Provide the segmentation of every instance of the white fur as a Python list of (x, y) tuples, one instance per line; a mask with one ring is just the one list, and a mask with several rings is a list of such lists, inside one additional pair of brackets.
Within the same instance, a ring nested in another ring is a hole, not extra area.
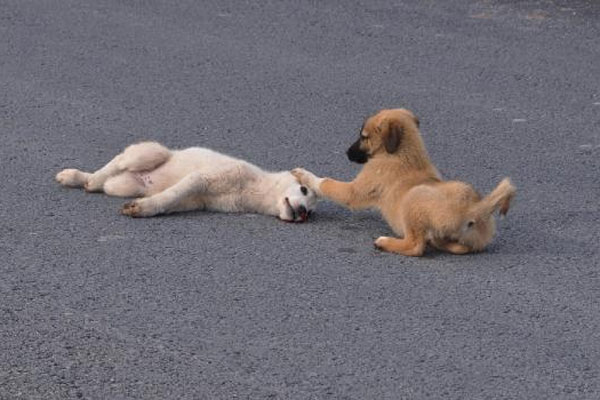
[(316, 208), (316, 194), (308, 188), (305, 195), (300, 185), (289, 171), (267, 172), (250, 163), (206, 148), (194, 147), (181, 150), (170, 150), (155, 142), (142, 142), (128, 147), (102, 168), (92, 174), (73, 169), (66, 169), (57, 174), (56, 180), (64, 186), (83, 187), (87, 190), (104, 192), (110, 195), (124, 197), (144, 197), (124, 205), (122, 212), (129, 216), (144, 217), (173, 212), (200, 209), (225, 212), (251, 212), (277, 216), (286, 221), (304, 221), (303, 207), (308, 213)]

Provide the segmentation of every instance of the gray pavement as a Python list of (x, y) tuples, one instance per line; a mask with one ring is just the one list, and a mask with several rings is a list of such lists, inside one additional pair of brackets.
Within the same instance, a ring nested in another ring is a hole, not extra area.
[[(234, 1), (0, 0), (0, 316), (0, 399), (600, 399), (600, 209), (600, 3), (593, 1)], [(349, 180), (359, 169), (343, 153), (355, 138), (363, 118), (382, 107), (408, 106), (420, 117), (424, 139), (434, 160), (446, 177), (466, 180), (485, 193), (504, 176), (511, 176), (519, 190), (517, 200), (486, 253), (460, 257), (432, 252), (417, 260), (375, 251), (372, 240), (391, 231), (375, 212), (352, 212), (322, 201), (312, 222), (293, 226), (265, 216), (192, 213), (149, 219), (130, 219), (117, 213), (123, 200), (60, 188), (52, 178), (63, 167), (97, 168), (126, 145), (141, 139), (156, 139), (172, 147), (208, 146), (275, 170), (303, 166), (321, 174)]]

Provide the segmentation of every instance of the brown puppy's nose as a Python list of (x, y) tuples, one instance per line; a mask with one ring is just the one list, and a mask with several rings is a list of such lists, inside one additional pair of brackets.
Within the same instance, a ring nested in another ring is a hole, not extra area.
[(368, 160), (368, 156), (366, 152), (360, 149), (361, 139), (359, 139), (353, 144), (351, 146), (347, 151), (346, 153), (349, 160), (360, 164), (366, 163)]

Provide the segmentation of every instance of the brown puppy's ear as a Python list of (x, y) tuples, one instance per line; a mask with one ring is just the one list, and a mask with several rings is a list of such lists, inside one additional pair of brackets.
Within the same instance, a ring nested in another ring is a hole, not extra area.
[(386, 151), (391, 154), (395, 152), (398, 148), (400, 144), (402, 137), (403, 133), (403, 129), (401, 125), (398, 121), (389, 121), (387, 133), (384, 134), (383, 140)]

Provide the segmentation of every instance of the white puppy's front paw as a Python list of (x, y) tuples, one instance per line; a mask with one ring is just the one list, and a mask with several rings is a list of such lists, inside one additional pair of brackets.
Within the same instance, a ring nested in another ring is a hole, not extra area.
[(121, 210), (121, 214), (126, 215), (132, 217), (149, 217), (157, 214), (156, 213), (146, 200), (142, 199), (138, 199), (127, 203), (122, 206)]
[(312, 173), (308, 171), (303, 168), (294, 168), (291, 172), (292, 174), (297, 180), (301, 185), (304, 185), (318, 194), (320, 193), (319, 188), (322, 178), (317, 177)]

